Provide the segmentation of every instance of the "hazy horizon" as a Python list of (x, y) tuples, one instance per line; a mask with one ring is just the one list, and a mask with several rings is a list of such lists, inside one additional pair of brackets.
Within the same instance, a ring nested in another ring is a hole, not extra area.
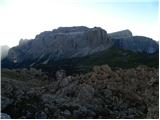
[(159, 42), (158, 26), (159, 28), (158, 17), (158, 0), (140, 0), (142, 1), (134, 0), (121, 0), (117, 2), (116, 0), (81, 0), (77, 1), (71, 0), (25, 0), (0, 0), (0, 13), (3, 17), (1, 18), (0, 27), (1, 25), (0, 32), (1, 45), (7, 45), (12, 47), (18, 44), (20, 39), (32, 39), (38, 34), (44, 31), (50, 31), (59, 27), (81, 26), (85, 26), (91, 28), (96, 26), (105, 29), (108, 33), (115, 32), (123, 30), (128, 29), (134, 34), (132, 35), (137, 35), (149, 37)]

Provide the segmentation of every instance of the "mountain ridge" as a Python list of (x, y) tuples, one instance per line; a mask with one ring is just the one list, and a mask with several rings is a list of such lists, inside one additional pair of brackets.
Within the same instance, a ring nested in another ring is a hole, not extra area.
[[(21, 46), (20, 45), (11, 49), (10, 50), (8, 54), (8, 59), (12, 61), (17, 58), (17, 62), (23, 62), (24, 59), (28, 59), (30, 57), (34, 59), (39, 58), (40, 58), (42, 54), (46, 54), (45, 55), (49, 54), (51, 58), (56, 60), (65, 58), (74, 57), (85, 56), (89, 54), (91, 54), (98, 51), (101, 51), (110, 47), (111, 46), (111, 42), (108, 37), (105, 30), (104, 30), (100, 28), (90, 28), (92, 29), (86, 28), (82, 29), (82, 27), (73, 27), (69, 28), (59, 28), (59, 29), (48, 32), (44, 32), (36, 36), (35, 39), (32, 40), (28, 42), (28, 43)], [(76, 32), (80, 29), (81, 32)]]
[(97, 53), (111, 48), (112, 47), (116, 47), (121, 49), (128, 50), (134, 52), (152, 54), (156, 53), (159, 49), (159, 44), (153, 40), (149, 38), (141, 36), (132, 36), (132, 32), (128, 29), (108, 34), (105, 30), (99, 27), (89, 28), (88, 28), (84, 26), (75, 26), (73, 27), (60, 27), (51, 31), (45, 31), (37, 35), (36, 35), (35, 39), (27, 40), (20, 40), (19, 45), (14, 47), (9, 50), (8, 55), (3, 61), (7, 61), (11, 63), (18, 64), (16, 63), (24, 64), (25, 61), (31, 61), (30, 65), (32, 65), (36, 62), (40, 61), (43, 59), (42, 63), (47, 64), (48, 61), (52, 60), (54, 61), (66, 59), (79, 57), (83, 57)]

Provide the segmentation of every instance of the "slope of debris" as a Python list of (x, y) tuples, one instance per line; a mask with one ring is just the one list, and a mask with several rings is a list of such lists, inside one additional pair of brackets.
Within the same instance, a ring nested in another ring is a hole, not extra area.
[[(61, 70), (56, 72), (56, 78), (50, 78), (40, 71), (34, 69), (28, 70), (11, 70), (7, 69), (2, 71), (2, 109), (2, 113), (8, 114), (12, 118), (66, 118), (129, 118), (158, 118), (159, 114), (158, 102), (159, 100), (159, 76), (158, 69), (152, 68), (145, 66), (139, 66), (135, 68), (128, 69), (124, 69), (118, 68), (113, 70), (107, 65), (100, 66), (94, 66), (93, 71), (85, 74), (79, 74), (72, 76), (66, 76), (65, 71)], [(12, 75), (12, 78), (9, 78), (9, 75)]]

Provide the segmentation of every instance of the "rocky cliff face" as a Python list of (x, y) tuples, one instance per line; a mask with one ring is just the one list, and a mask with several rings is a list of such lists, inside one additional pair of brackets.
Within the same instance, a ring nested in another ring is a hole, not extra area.
[(8, 64), (12, 64), (16, 65), (13, 63), (23, 64), (27, 62), (27, 65), (33, 65), (36, 63), (40, 64), (38, 63), (46, 64), (50, 61), (54, 61), (59, 60), (71, 58), (81, 57), (93, 54), (102, 51), (106, 50), (111, 47), (115, 46), (122, 49), (129, 50), (133, 52), (147, 53), (150, 54), (157, 52), (159, 49), (159, 44), (153, 40), (149, 38), (140, 36), (132, 36), (132, 35), (131, 31), (127, 30), (125, 30), (109, 34), (108, 35), (106, 31), (99, 27), (89, 28), (82, 26), (78, 26), (80, 27), (61, 27), (57, 29), (55, 29), (51, 31), (46, 31), (41, 33), (34, 38), (36, 39), (28, 40), (20, 40), (19, 45), (10, 49), (7, 58), (2, 63)]
[(135, 52), (139, 52), (143, 53), (142, 52), (150, 54), (152, 54), (156, 52), (158, 52), (159, 48), (159, 45), (156, 43), (157, 42), (149, 38), (141, 36), (134, 36), (132, 37), (116, 38), (116, 39), (114, 38), (112, 39), (114, 43), (114, 45), (118, 47), (119, 48), (129, 50)]
[(106, 31), (100, 28), (94, 27), (96, 28), (89, 28), (81, 26), (79, 27), (63, 27), (56, 29), (52, 31), (47, 31), (40, 34), (35, 37), (36, 38), (27, 42), (21, 42), (19, 43), (24, 43), (18, 46), (13, 48), (9, 51), (8, 58), (11, 61), (19, 62), (23, 62), (24, 60), (33, 59), (33, 60), (42, 58), (47, 55), (49, 59), (57, 60), (65, 58), (79, 57), (88, 55), (109, 48), (112, 44), (111, 40), (108, 37)]
[(146, 53), (151, 54), (157, 52), (159, 50), (159, 46), (157, 42), (150, 38), (145, 37), (141, 36), (132, 36), (132, 32), (129, 30), (122, 30), (124, 31), (120, 31), (109, 34), (108, 35), (112, 41), (113, 41), (115, 46), (122, 49), (129, 50), (135, 52)]
[(130, 30), (126, 29), (127, 30), (124, 30), (112, 33), (108, 34), (110, 38), (114, 39), (113, 38), (115, 39), (118, 38), (131, 37), (132, 37), (132, 32)]

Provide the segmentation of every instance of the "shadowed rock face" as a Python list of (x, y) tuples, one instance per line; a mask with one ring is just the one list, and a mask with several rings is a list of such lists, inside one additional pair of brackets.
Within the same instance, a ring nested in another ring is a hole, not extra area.
[(132, 32), (129, 30), (122, 30), (124, 31), (120, 31), (109, 34), (108, 35), (112, 41), (113, 41), (115, 46), (122, 49), (129, 50), (135, 52), (139, 52), (143, 53), (142, 52), (150, 54), (157, 52), (159, 50), (159, 46), (158, 43), (150, 38), (145, 37), (141, 36), (132, 36)]
[(118, 47), (119, 48), (133, 51), (134, 52), (142, 52), (150, 54), (157, 52), (159, 49), (159, 45), (156, 43), (157, 42), (149, 38), (141, 36), (134, 36), (132, 37), (127, 37), (121, 38), (111, 39), (114, 41), (114, 45)]
[(106, 31), (100, 28), (94, 27), (96, 28), (89, 28), (81, 26), (79, 27), (61, 27), (52, 31), (47, 31), (40, 34), (35, 37), (35, 39), (31, 40), (11, 49), (9, 52), (8, 56), (9, 60), (14, 61), (15, 58), (17, 62), (22, 62), (25, 60), (29, 59), (33, 59), (42, 58), (47, 55), (51, 59), (57, 60), (65, 58), (79, 57), (88, 55), (96, 52), (101, 51), (110, 47), (112, 42), (111, 41), (108, 37)]

